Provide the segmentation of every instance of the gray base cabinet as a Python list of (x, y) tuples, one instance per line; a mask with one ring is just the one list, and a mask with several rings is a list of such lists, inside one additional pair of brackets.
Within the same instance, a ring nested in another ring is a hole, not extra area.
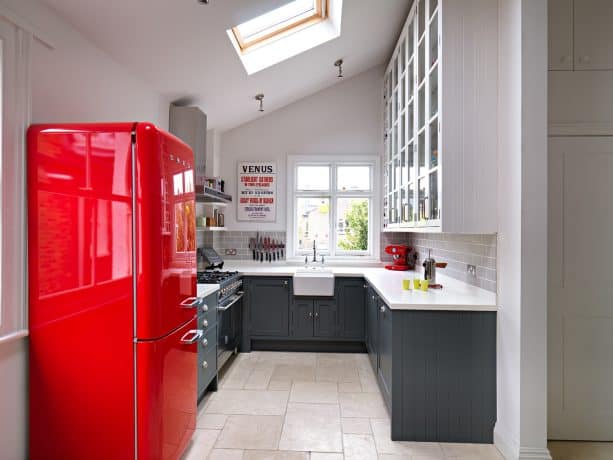
[(372, 367), (377, 372), (379, 364), (378, 343), (378, 314), (380, 299), (373, 289), (369, 287), (367, 291), (367, 310), (366, 315), (367, 319), (366, 323), (366, 346)]
[(336, 283), (336, 287), (339, 310), (339, 324), (340, 328), (339, 333), (341, 337), (349, 339), (364, 340), (365, 336), (365, 324), (366, 320), (365, 316), (366, 292), (366, 285), (364, 279), (360, 278), (339, 278)]
[(276, 337), (287, 337), (289, 334), (289, 310), (291, 286), (291, 278), (254, 278), (245, 281), (247, 285), (246, 292), (246, 310), (248, 313), (248, 319), (247, 323), (251, 336)]

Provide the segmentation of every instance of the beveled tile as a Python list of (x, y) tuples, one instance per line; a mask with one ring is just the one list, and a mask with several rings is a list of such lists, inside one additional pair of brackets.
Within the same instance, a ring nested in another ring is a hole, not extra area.
[(381, 395), (377, 393), (339, 393), (339, 398), (341, 409), (341, 413), (343, 417), (372, 418), (386, 418), (388, 414), (384, 401)]
[(493, 444), (480, 444), (458, 443), (440, 443), (440, 444), (445, 455), (450, 458), (465, 459), (488, 460), (503, 460), (502, 456)]
[(360, 383), (358, 382), (339, 382), (338, 385), (338, 391), (344, 393), (357, 393), (362, 392), (362, 387)]
[(373, 438), (371, 435), (359, 434), (343, 434), (344, 458), (346, 460), (378, 460), (377, 452)]
[(379, 454), (391, 454), (412, 457), (423, 457), (432, 460), (445, 460), (445, 455), (441, 447), (438, 443), (395, 441), (391, 440), (390, 422), (388, 418), (383, 419), (370, 419), (371, 425), (377, 450)]
[(268, 387), (268, 390), (272, 390), (276, 391), (283, 390), (290, 390), (292, 385), (292, 381), (290, 380), (270, 380)]
[(342, 453), (324, 453), (312, 452), (311, 455), (310, 460), (344, 460), (344, 457)]
[(198, 416), (197, 423), (197, 428), (206, 429), (216, 429), (221, 430), (224, 426), (228, 415), (220, 414), (204, 413)]
[(266, 451), (262, 450), (247, 450), (244, 455), (243, 460), (309, 460), (309, 452), (278, 451), (274, 451), (270, 450)]
[(213, 449), (206, 460), (243, 460), (243, 450), (233, 449)]
[(365, 418), (341, 418), (341, 422), (343, 434), (372, 434), (370, 423), (369, 419)]
[(204, 413), (212, 413), (232, 415), (284, 415), (289, 393), (288, 391), (248, 390), (229, 390), (224, 388), (218, 391), (209, 403)]
[(283, 416), (277, 416), (231, 415), (228, 419), (215, 444), (215, 448), (242, 449), (277, 449), (283, 423)]
[(279, 446), (281, 450), (332, 452), (342, 452), (342, 443), (339, 405), (325, 404), (313, 404), (289, 403), (288, 405)]
[(275, 366), (271, 379), (272, 380), (286, 380), (315, 381), (315, 366), (304, 365), (300, 364), (279, 364)]
[(220, 433), (220, 430), (196, 429), (188, 447), (181, 460), (199, 460), (206, 459), (213, 447)]

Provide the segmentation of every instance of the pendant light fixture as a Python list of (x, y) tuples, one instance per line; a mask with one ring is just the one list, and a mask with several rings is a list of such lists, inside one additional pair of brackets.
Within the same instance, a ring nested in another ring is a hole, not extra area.
[(263, 105), (264, 94), (262, 93), (260, 93), (255, 96), (255, 98), (258, 102), (259, 100), (259, 106), (258, 110), (261, 112), (265, 111), (264, 110)]
[(343, 75), (342, 67), (343, 63), (343, 59), (339, 59), (334, 62), (334, 67), (335, 65), (338, 69), (338, 73), (337, 77), (342, 79)]

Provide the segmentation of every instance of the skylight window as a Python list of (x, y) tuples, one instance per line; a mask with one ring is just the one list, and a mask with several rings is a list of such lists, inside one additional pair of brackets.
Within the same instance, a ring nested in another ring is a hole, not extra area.
[(321, 21), (326, 18), (326, 0), (294, 0), (285, 5), (241, 24), (231, 29), (234, 36), (241, 50), (246, 51), (250, 48), (281, 37)]
[(340, 36), (342, 7), (343, 0), (293, 0), (280, 7), (228, 29), (227, 33), (248, 74), (252, 74), (317, 46)]

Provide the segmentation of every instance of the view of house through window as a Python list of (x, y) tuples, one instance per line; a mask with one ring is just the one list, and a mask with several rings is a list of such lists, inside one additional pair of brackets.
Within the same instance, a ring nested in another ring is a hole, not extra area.
[(295, 255), (311, 254), (315, 242), (318, 254), (334, 256), (369, 255), (373, 252), (371, 246), (372, 223), (370, 218), (372, 211), (372, 188), (373, 164), (353, 164), (349, 162), (336, 162), (328, 164), (301, 162), (295, 166), (294, 209), (295, 214), (294, 227)]

